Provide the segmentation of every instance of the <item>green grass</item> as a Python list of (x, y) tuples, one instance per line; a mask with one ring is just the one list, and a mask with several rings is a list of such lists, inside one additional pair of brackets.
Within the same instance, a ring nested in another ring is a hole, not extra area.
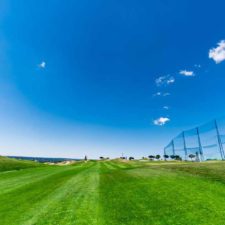
[(37, 167), (39, 167), (41, 164), (34, 162), (26, 160), (19, 160), (11, 158), (7, 158), (7, 157), (0, 156), (0, 172), (6, 171), (17, 170), (28, 168)]
[(31, 168), (20, 170), (0, 173), (0, 225), (7, 225), (102, 225), (220, 225), (225, 224), (225, 203), (223, 200), (225, 196), (225, 162), (205, 163), (162, 163), (140, 162), (136, 161), (127, 163), (116, 161), (94, 162), (80, 163), (70, 166), (50, 166)]

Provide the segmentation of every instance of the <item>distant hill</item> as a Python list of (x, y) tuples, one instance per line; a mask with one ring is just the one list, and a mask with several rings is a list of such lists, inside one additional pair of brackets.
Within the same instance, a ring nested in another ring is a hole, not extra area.
[(0, 172), (5, 171), (18, 170), (28, 168), (37, 167), (43, 165), (41, 164), (36, 162), (25, 160), (19, 160), (11, 158), (0, 156)]

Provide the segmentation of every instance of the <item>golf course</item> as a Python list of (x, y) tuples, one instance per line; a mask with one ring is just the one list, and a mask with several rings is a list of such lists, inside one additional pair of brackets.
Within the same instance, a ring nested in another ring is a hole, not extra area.
[(223, 200), (225, 195), (225, 162), (206, 162), (202, 163), (184, 162), (160, 162), (122, 161), (118, 160), (78, 162), (68, 166), (50, 166), (32, 162), (22, 161), (0, 157), (0, 225), (30, 225), (34, 224), (41, 225), (74, 225), (121, 225), (135, 225), (139, 224), (148, 225), (164, 225), (217, 224), (224, 224), (225, 218), (225, 204)]

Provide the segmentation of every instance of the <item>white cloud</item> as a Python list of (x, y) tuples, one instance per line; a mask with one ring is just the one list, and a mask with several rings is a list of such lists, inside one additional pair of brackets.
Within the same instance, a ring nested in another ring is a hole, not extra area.
[(156, 92), (158, 93), (153, 94), (153, 96), (161, 96), (163, 94), (160, 92)]
[(43, 61), (38, 65), (39, 68), (44, 69), (46, 68), (46, 63), (47, 62)]
[(193, 71), (182, 70), (178, 73), (184, 76), (195, 76), (195, 75)]
[(170, 108), (167, 106), (163, 106), (163, 109), (168, 110)]
[(195, 64), (194, 67), (201, 68), (201, 65), (199, 64)]
[(170, 119), (166, 117), (161, 117), (157, 119), (156, 119), (153, 121), (154, 125), (161, 126), (165, 125), (166, 123), (170, 121)]
[(167, 81), (167, 84), (174, 83), (175, 82), (175, 78), (174, 77), (170, 77)]
[(153, 94), (154, 97), (159, 96), (165, 97), (170, 95), (170, 93), (166, 92), (165, 93), (161, 92), (155, 92), (157, 93)]
[(172, 76), (168, 75), (166, 76), (161, 76), (156, 79), (155, 82), (157, 86), (162, 86), (165, 85), (163, 86), (171, 84), (175, 82), (175, 78)]
[(219, 45), (215, 48), (210, 49), (209, 52), (209, 58), (213, 59), (217, 64), (220, 63), (225, 60), (225, 40), (220, 41), (217, 45)]

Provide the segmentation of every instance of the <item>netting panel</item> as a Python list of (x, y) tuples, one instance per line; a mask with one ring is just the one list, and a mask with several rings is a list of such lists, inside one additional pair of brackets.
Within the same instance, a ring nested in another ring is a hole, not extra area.
[(170, 155), (179, 155), (183, 159), (190, 159), (190, 155), (194, 155), (194, 158), (203, 160), (203, 159), (207, 160), (218, 159), (224, 159), (224, 154), (223, 149), (225, 146), (225, 119), (221, 119), (217, 121), (216, 120), (193, 129), (187, 130), (182, 132), (177, 136), (171, 140), (170, 144), (165, 148), (165, 154)]

